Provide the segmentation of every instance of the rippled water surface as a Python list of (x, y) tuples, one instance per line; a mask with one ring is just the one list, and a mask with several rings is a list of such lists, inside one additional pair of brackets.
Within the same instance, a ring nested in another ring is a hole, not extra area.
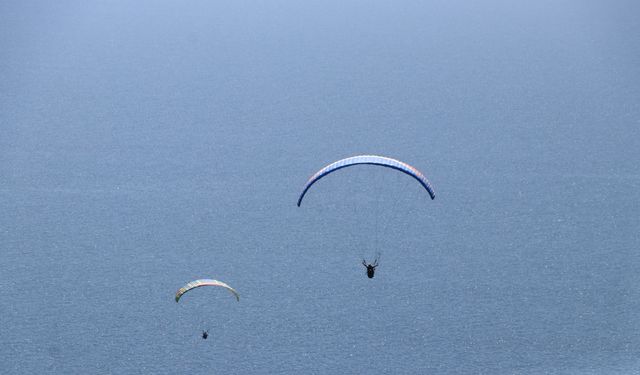
[[(0, 5), (0, 370), (4, 374), (383, 374), (630, 374), (640, 372), (640, 237), (640, 27), (636, 2), (558, 1), (445, 1), (227, 2), (199, 1), (121, 1), (5, 2)], [(415, 181), (395, 171), (365, 166), (337, 171), (314, 186), (298, 209), (296, 199), (308, 176), (333, 160), (367, 152), (401, 159), (424, 171), (438, 194), (433, 202)], [(240, 291), (240, 303), (221, 290), (198, 289), (175, 304), (174, 291), (195, 278), (220, 278)], [(375, 279), (367, 279), (360, 261), (370, 260), (382, 253)], [(204, 328), (212, 334), (206, 342), (199, 337)]]

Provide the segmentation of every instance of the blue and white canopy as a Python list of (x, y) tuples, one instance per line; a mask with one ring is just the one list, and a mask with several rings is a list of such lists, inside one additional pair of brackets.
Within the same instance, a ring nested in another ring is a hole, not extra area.
[(305, 195), (311, 186), (317, 181), (323, 177), (337, 170), (355, 165), (363, 164), (376, 165), (390, 168), (398, 170), (411, 176), (417, 180), (427, 191), (432, 199), (435, 199), (435, 194), (427, 178), (419, 171), (410, 165), (398, 160), (382, 156), (368, 155), (359, 155), (339, 160), (326, 166), (314, 174), (307, 182), (298, 200), (297, 205), (300, 206)]

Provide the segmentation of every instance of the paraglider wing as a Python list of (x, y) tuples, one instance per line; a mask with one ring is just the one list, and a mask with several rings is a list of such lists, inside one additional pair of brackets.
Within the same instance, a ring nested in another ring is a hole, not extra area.
[(175, 301), (178, 303), (182, 295), (195, 288), (206, 286), (217, 286), (225, 288), (231, 292), (236, 298), (239, 302), (239, 295), (235, 290), (225, 283), (223, 282), (211, 279), (201, 279), (190, 282), (183, 287), (178, 290), (175, 296)]
[(297, 203), (298, 207), (301, 205), (302, 200), (309, 189), (314, 183), (323, 177), (337, 170), (354, 165), (365, 164), (376, 165), (390, 168), (398, 170), (411, 176), (417, 180), (427, 191), (432, 199), (435, 199), (435, 194), (429, 182), (423, 174), (415, 168), (410, 165), (398, 160), (382, 156), (368, 155), (361, 155), (343, 159), (328, 165), (317, 172), (308, 180), (304, 187), (302, 194), (300, 195)]

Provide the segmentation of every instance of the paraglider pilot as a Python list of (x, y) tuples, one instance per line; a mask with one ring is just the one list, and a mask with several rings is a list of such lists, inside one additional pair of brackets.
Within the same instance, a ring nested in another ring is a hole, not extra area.
[(373, 264), (367, 264), (366, 260), (364, 260), (364, 258), (362, 263), (364, 267), (366, 267), (367, 270), (366, 270), (368, 278), (373, 278), (374, 276), (375, 270), (378, 265), (378, 258), (377, 256)]
[(204, 330), (202, 334), (202, 338), (206, 340), (208, 337), (208, 331)]

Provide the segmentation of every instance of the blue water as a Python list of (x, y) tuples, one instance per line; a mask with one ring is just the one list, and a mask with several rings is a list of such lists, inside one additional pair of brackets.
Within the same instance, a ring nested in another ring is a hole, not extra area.
[[(0, 3), (0, 374), (27, 374), (635, 374), (640, 373), (640, 63), (640, 7), (633, 1), (448, 1), (224, 2), (198, 1), (24, 1)], [(438, 194), (432, 202), (416, 182), (398, 172), (362, 167), (339, 171), (317, 183), (298, 209), (296, 199), (309, 175), (334, 160), (365, 152), (400, 158), (425, 172)], [(240, 291), (240, 303), (223, 291), (199, 289), (176, 304), (172, 298), (178, 288), (197, 277), (223, 280)], [(360, 261), (383, 253), (375, 279), (367, 279)], [(210, 329), (209, 340), (199, 338), (202, 329)]]

